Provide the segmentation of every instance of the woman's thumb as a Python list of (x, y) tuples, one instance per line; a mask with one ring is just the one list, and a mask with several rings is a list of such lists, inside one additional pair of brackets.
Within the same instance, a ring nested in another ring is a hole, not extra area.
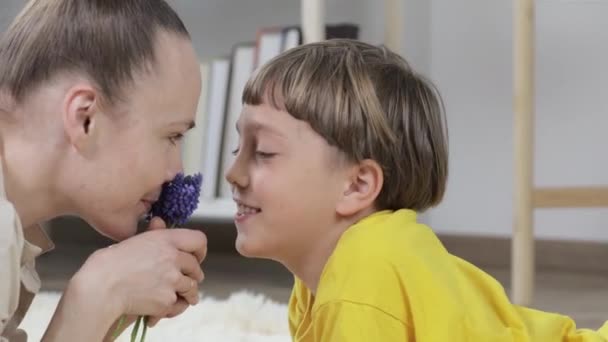
[(165, 222), (159, 217), (153, 217), (148, 227), (148, 230), (153, 230), (166, 229), (167, 227)]

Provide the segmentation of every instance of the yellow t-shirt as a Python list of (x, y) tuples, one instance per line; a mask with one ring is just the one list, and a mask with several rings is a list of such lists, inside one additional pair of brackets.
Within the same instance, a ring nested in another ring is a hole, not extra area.
[(406, 341), (431, 342), (487, 341), (498, 342), (596, 342), (608, 342), (608, 323), (598, 331), (578, 329), (569, 317), (522, 307), (512, 304), (500, 283), (468, 262), (448, 253), (430, 228), (416, 222), (416, 212), (408, 210), (401, 210), (394, 212), (382, 211), (365, 218), (344, 233), (324, 268), (315, 297), (297, 277), (289, 304), (289, 326), (295, 342), (376, 342)]

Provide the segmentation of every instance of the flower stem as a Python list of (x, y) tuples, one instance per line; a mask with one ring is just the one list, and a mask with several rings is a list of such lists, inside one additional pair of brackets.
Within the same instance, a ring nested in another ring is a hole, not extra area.
[(118, 322), (117, 326), (112, 336), (112, 340), (115, 340), (118, 336), (124, 324), (126, 317), (126, 315), (122, 315)]
[(139, 328), (140, 323), (141, 325), (142, 316), (139, 316), (136, 321), (133, 329), (131, 335), (131, 342), (135, 342), (136, 340), (137, 335)]
[(148, 321), (149, 320), (149, 316), (145, 316), (143, 322), (143, 329), (141, 338), (140, 342), (144, 342), (146, 334)]

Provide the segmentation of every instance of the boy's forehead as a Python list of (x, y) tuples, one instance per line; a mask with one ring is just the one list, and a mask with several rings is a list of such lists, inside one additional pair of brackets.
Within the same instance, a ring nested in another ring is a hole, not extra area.
[(282, 122), (281, 114), (278, 110), (266, 105), (248, 105), (244, 106), (241, 114), (236, 124), (237, 126), (237, 130), (245, 129), (258, 131), (261, 130), (269, 130), (276, 129), (277, 126), (281, 126)]

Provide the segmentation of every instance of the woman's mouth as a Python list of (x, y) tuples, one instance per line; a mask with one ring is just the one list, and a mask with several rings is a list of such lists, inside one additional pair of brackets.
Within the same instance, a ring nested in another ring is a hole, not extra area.
[(152, 207), (154, 202), (150, 200), (149, 200), (144, 199), (140, 200), (140, 204), (141, 202), (143, 206), (145, 211), (144, 214), (149, 213)]

